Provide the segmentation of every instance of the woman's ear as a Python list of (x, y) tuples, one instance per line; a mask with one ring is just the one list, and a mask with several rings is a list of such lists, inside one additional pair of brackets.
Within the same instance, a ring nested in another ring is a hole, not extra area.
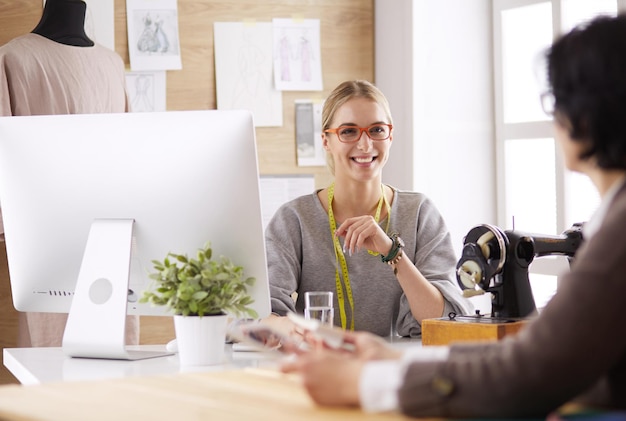
[(328, 140), (328, 139), (325, 133), (322, 133), (321, 135), (323, 144), (323, 148), (327, 151), (329, 151)]

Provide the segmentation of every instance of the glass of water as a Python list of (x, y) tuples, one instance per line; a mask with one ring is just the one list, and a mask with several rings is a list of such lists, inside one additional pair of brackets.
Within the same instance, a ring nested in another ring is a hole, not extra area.
[(333, 292), (325, 291), (313, 291), (309, 292), (305, 292), (305, 306), (304, 315), (306, 319), (311, 319), (318, 320), (323, 324), (331, 326), (333, 325), (334, 316), (333, 299)]

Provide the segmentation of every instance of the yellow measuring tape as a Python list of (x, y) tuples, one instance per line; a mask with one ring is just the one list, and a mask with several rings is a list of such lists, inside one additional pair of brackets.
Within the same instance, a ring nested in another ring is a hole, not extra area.
[[(340, 309), (340, 316), (343, 330), (347, 328), (347, 317), (346, 313), (344, 292), (341, 278), (343, 277), (343, 283), (345, 287), (351, 311), (351, 315), (350, 330), (354, 330), (354, 303), (345, 256), (338, 237), (335, 233), (337, 228), (332, 207), (332, 203), (334, 196), (334, 182), (328, 187), (328, 213), (331, 236), (333, 240), (336, 262), (336, 287), (337, 297)], [(385, 230), (388, 233), (391, 214), (391, 208), (386, 198), (383, 185), (381, 183), (381, 188), (382, 196), (378, 203), (375, 218), (377, 224), (380, 219), (380, 214), (384, 203), (387, 210), (387, 222)], [(379, 254), (368, 249), (368, 253), (375, 255)], [(340, 274), (339, 267), (341, 267), (341, 276)]]

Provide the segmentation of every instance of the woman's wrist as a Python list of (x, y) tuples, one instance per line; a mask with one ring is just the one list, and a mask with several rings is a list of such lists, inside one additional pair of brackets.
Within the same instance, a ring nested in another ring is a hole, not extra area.
[(392, 241), (392, 245), (389, 251), (385, 256), (381, 254), (381, 258), (382, 262), (391, 265), (395, 265), (402, 257), (402, 250), (404, 247), (404, 243), (397, 233), (390, 234), (390, 238)]
[(389, 254), (392, 250), (394, 246), (394, 243), (393, 239), (389, 236), (387, 236), (387, 240), (389, 240), (388, 245), (383, 248), (386, 252), (386, 253), (381, 251), (379, 253), (381, 257), (384, 256), (389, 255)]

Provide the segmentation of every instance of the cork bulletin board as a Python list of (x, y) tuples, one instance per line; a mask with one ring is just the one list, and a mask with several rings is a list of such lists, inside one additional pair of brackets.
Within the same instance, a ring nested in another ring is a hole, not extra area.
[[(361, 78), (374, 81), (374, 0), (178, 0), (179, 22), (182, 70), (167, 71), (167, 110), (216, 109), (216, 91), (214, 62), (213, 23), (246, 21), (271, 22), (273, 18), (320, 19), (323, 91), (318, 92), (283, 91), (283, 127), (257, 127), (257, 136), (260, 172), (264, 175), (283, 174), (314, 174), (316, 187), (324, 187), (332, 178), (325, 167), (298, 167), (296, 157), (294, 114), (294, 102), (298, 99), (322, 100), (337, 84), (345, 80)], [(0, 45), (15, 37), (31, 31), (39, 21), (43, 9), (41, 0), (0, 0)], [(115, 48), (130, 69), (126, 17), (126, 4), (124, 0), (115, 0)]]

